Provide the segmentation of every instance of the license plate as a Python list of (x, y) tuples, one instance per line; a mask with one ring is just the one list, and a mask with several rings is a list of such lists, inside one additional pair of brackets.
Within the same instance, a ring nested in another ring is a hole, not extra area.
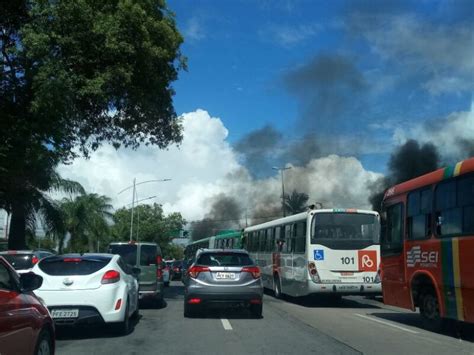
[(337, 287), (337, 289), (343, 291), (347, 291), (358, 290), (359, 288), (358, 286), (354, 285), (341, 285)]
[(236, 276), (235, 273), (223, 272), (217, 272), (216, 275), (216, 279), (235, 279)]
[(51, 317), (54, 318), (77, 318), (79, 314), (79, 310), (77, 309), (56, 309), (51, 311)]

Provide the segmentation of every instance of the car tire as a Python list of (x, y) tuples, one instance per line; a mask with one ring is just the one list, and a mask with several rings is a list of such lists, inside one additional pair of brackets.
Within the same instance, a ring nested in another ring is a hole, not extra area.
[(165, 303), (162, 292), (160, 295), (155, 298), (154, 301), (154, 307), (158, 309), (160, 309), (164, 307), (165, 305)]
[(443, 327), (443, 320), (441, 317), (439, 307), (439, 302), (435, 290), (432, 288), (426, 288), (422, 293), (420, 297), (420, 304), (419, 306), (424, 328), (430, 331), (437, 332), (441, 331)]
[(192, 318), (196, 317), (197, 313), (195, 307), (191, 306), (186, 303), (184, 305), (184, 317), (187, 318)]
[(127, 300), (127, 304), (126, 306), (124, 320), (121, 322), (117, 324), (117, 333), (121, 335), (127, 335), (129, 334), (131, 329), (129, 311), (129, 304)]
[(262, 304), (254, 304), (250, 306), (250, 310), (255, 317), (259, 319), (262, 318), (263, 306)]
[(139, 301), (137, 297), (136, 305), (136, 309), (132, 315), (132, 318), (135, 319), (139, 319), (140, 315), (139, 310)]
[(52, 337), (50, 331), (46, 329), (43, 329), (40, 333), (35, 347), (35, 351), (34, 354), (37, 355), (50, 355), (54, 354), (52, 341)]
[(280, 299), (284, 298), (283, 297), (281, 290), (281, 284), (280, 279), (278, 275), (275, 275), (274, 278), (273, 284), (274, 294), (275, 298)]

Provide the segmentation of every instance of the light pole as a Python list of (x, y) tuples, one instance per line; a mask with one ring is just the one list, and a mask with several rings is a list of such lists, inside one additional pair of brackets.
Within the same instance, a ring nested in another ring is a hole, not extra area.
[(283, 173), (286, 169), (287, 170), (291, 169), (291, 165), (290, 167), (272, 167), (273, 170), (277, 170), (280, 171), (281, 175), (282, 189), (282, 207), (283, 217), (286, 217), (285, 207), (285, 203), (284, 201), (285, 197), (284, 186), (284, 177)]
[(136, 178), (134, 178), (133, 183), (134, 184), (130, 186), (125, 188), (119, 192), (118, 191), (118, 195), (132, 188), (133, 188), (132, 201), (131, 205), (132, 205), (131, 217), (130, 228), (130, 241), (132, 241), (133, 237), (133, 227), (134, 211), (136, 195), (136, 186), (148, 183), (155, 182), (160, 182), (171, 181), (171, 179), (159, 179), (149, 180), (137, 183), (136, 182)]

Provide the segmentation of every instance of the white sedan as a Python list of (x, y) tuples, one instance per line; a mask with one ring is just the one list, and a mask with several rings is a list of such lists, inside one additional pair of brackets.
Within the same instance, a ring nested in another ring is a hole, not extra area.
[(131, 331), (130, 317), (138, 315), (139, 308), (138, 299), (138, 282), (136, 278), (140, 269), (132, 268), (125, 263), (119, 255), (105, 254), (70, 254), (45, 258), (35, 265), (32, 272), (43, 277), (43, 283), (41, 287), (34, 291), (36, 295), (43, 299), (50, 311), (52, 317), (57, 325), (74, 325), (100, 323), (109, 323), (116, 327), (117, 331), (122, 334), (127, 334)]

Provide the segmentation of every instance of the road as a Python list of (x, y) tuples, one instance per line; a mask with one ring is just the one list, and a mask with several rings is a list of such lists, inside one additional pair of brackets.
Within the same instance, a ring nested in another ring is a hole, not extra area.
[(295, 354), (310, 353), (343, 354), (474, 354), (474, 327), (464, 325), (439, 334), (422, 330), (418, 314), (383, 305), (376, 300), (369, 300), (362, 297), (348, 297), (335, 304), (326, 301), (293, 299), (279, 300), (269, 295), (264, 296), (264, 310), (262, 319), (256, 319), (246, 310), (212, 310), (201, 317), (189, 319), (183, 317), (183, 289), (180, 282), (174, 281), (166, 291), (166, 307), (159, 309), (147, 308), (145, 303), (132, 333), (127, 336), (119, 337), (101, 327), (59, 330), (57, 344), (57, 354), (197, 354), (201, 355), (216, 354)]

